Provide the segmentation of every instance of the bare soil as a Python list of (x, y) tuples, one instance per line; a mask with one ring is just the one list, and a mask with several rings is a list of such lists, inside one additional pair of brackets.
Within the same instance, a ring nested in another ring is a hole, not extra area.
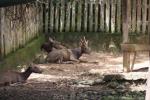
[[(106, 82), (101, 81), (101, 80), (105, 74), (122, 73), (123, 73), (123, 69), (122, 54), (120, 54), (114, 55), (110, 53), (98, 52), (99, 53), (93, 52), (92, 54), (88, 55), (84, 55), (80, 58), (81, 62), (80, 63), (66, 64), (39, 64), (40, 68), (41, 68), (45, 71), (41, 74), (32, 74), (29, 78), (27, 82), (28, 83), (8, 86), (6, 87), (0, 87), (0, 100), (144, 100), (145, 94), (145, 88), (146, 84), (140, 81), (132, 82), (118, 82), (114, 81)], [(148, 67), (149, 64), (148, 59), (148, 54), (146, 53), (141, 53), (137, 55), (136, 63), (134, 69), (140, 69), (138, 68)], [(138, 73), (139, 76), (145, 74), (147, 74), (147, 70), (142, 70), (139, 72), (135, 72), (133, 73)], [(130, 73), (125, 73), (128, 74)]]

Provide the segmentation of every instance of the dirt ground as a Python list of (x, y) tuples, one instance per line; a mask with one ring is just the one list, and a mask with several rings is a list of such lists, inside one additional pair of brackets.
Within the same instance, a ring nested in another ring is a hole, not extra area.
[[(45, 71), (41, 74), (31, 74), (26, 84), (20, 84), (4, 87), (0, 87), (0, 100), (144, 100), (145, 94), (145, 88), (146, 84), (144, 80), (144, 82), (138, 81), (134, 82), (134, 81), (130, 82), (126, 81), (122, 82), (111, 81), (107, 82), (102, 81), (104, 75), (106, 74), (119, 73), (123, 73), (122, 60), (122, 54), (120, 54), (114, 55), (110, 53), (98, 52), (93, 52), (92, 54), (88, 55), (84, 55), (80, 58), (81, 62), (80, 63), (68, 64), (38, 64), (40, 68), (41, 68)], [(148, 55), (147, 53), (139, 53), (137, 56), (136, 62), (134, 68), (135, 70), (140, 68), (147, 67), (149, 66)], [(132, 73), (136, 73), (140, 76), (141, 75), (147, 75), (147, 69), (146, 71), (134, 72)], [(131, 73), (126, 73), (129, 74)]]

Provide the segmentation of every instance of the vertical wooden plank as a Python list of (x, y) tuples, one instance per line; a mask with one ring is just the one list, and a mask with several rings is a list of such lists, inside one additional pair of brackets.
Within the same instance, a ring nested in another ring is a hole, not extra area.
[(110, 0), (106, 0), (106, 7), (105, 11), (106, 15), (105, 16), (105, 28), (106, 32), (109, 32), (110, 28), (109, 24), (110, 26)]
[(146, 23), (147, 11), (147, 0), (143, 0), (142, 3), (142, 33), (145, 34), (146, 30)]
[[(123, 2), (123, 9), (122, 7), (123, 15), (123, 43), (128, 43), (129, 41), (129, 40), (128, 36), (129, 38), (128, 34), (129, 36), (128, 30), (129, 26), (128, 25), (129, 19), (129, 15), (130, 11), (129, 13), (130, 5), (130, 0), (123, 0), (122, 4)], [(130, 71), (130, 53), (128, 52), (123, 52), (123, 67), (124, 71), (128, 71), (126, 72)]]
[(51, 16), (50, 11), (50, 4), (51, 4), (49, 0), (48, 5), (48, 31), (47, 35), (49, 33), (51, 29), (50, 28), (50, 14)]
[(136, 28), (137, 32), (141, 32), (141, 26), (140, 28), (141, 24), (141, 0), (137, 0), (137, 30)]
[[(148, 71), (148, 77), (147, 82), (146, 93), (145, 100), (150, 100), (150, 68)], [(149, 41), (149, 45), (150, 43), (150, 0), (149, 0), (148, 11), (148, 36), (149, 38), (148, 37)], [(149, 61), (150, 59), (150, 50), (149, 52)]]
[(67, 3), (66, 14), (66, 23), (65, 21), (66, 26), (65, 31), (68, 32), (70, 31), (70, 27), (71, 25), (70, 21), (71, 17), (71, 2), (69, 2)]
[(93, 17), (94, 19), (93, 14), (93, 1), (90, 1), (89, 8), (90, 9), (89, 12), (89, 20), (88, 18), (89, 22), (89, 31), (92, 32), (93, 30), (93, 23), (94, 25), (93, 21)]
[(115, 20), (116, 22), (115, 16), (116, 18), (116, 0), (111, 0), (111, 33), (114, 33), (115, 31), (115, 25), (116, 27), (115, 23), (116, 24)]
[[(149, 45), (150, 43), (150, 0), (149, 0), (148, 11), (148, 31), (149, 41)], [(150, 51), (149, 54), (150, 56)]]
[(76, 11), (75, 7), (76, 5), (76, 1), (74, 0), (72, 2), (72, 15), (71, 19), (72, 17), (71, 22), (71, 31), (74, 32), (75, 30), (75, 23), (76, 13), (75, 15)]
[(50, 0), (50, 32), (53, 32), (54, 28), (54, 6), (52, 1), (54, 0)]
[(0, 47), (1, 51), (1, 57), (4, 57), (4, 51), (5, 53), (4, 48), (4, 34), (3, 30), (4, 26), (3, 27), (4, 24), (2, 23), (5, 23), (4, 16), (4, 8), (0, 8), (0, 14), (1, 20), (0, 21), (1, 25), (0, 23), (1, 27), (1, 33), (0, 31), (1, 35), (0, 34), (1, 41), (0, 39), (1, 43), (0, 41), (1, 45), (1, 49)]
[(104, 8), (105, 2), (100, 0), (99, 0), (100, 6), (100, 27), (101, 31), (104, 31)]
[(96, 0), (95, 3), (95, 16), (94, 20), (96, 21), (94, 21), (95, 23), (94, 27), (95, 25), (94, 30), (96, 33), (98, 30), (98, 13), (99, 7), (98, 9), (99, 0)]
[(138, 0), (131, 0), (132, 4), (132, 8), (131, 13), (132, 11), (131, 20), (132, 18), (131, 23), (131, 28), (132, 26), (131, 31), (134, 32), (135, 32), (136, 28), (136, 1)]
[(127, 6), (129, 7), (128, 10), (128, 18), (129, 16), (128, 21), (128, 25), (129, 33), (132, 32), (131, 27), (131, 0), (130, 0), (130, 4)]
[(116, 26), (117, 30), (116, 28), (117, 32), (121, 32), (121, 22), (122, 24), (121, 19), (121, 4), (122, 0), (117, 0), (117, 15), (116, 20), (117, 28)]
[(64, 26), (65, 14), (65, 1), (63, 0), (61, 0), (61, 8), (60, 21), (60, 32), (63, 32), (64, 30)]
[(55, 8), (55, 13), (54, 11), (55, 15), (54, 19), (55, 17), (55, 32), (58, 32), (59, 24), (59, 6), (60, 8), (59, 3), (56, 3)]
[(84, 31), (87, 32), (87, 22), (88, 10), (88, 0), (85, 0), (84, 5), (85, 5), (84, 8)]
[(2, 16), (2, 8), (0, 8), (0, 61), (1, 61), (3, 56), (2, 51), (2, 30), (1, 32), (2, 28), (2, 22), (1, 24)]
[(81, 30), (81, 25), (82, 13), (82, 2), (83, 4), (82, 0), (80, 1), (78, 1), (78, 7), (76, 8), (78, 8), (77, 12), (78, 10), (77, 15), (77, 31), (80, 32)]

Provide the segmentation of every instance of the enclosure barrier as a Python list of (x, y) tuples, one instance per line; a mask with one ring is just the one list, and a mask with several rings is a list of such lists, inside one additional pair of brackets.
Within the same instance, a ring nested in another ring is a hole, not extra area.
[(0, 8), (0, 58), (2, 58), (11, 52), (12, 52), (19, 48), (20, 47), (22, 47), (28, 42), (39, 34), (41, 32), (39, 32), (42, 28), (43, 19), (42, 16), (42, 11), (43, 13), (42, 7), (40, 4), (33, 2), (34, 3), (22, 4), (14, 6), (4, 7)]
[[(48, 13), (45, 21), (48, 26), (48, 29), (45, 29), (51, 32), (102, 32), (100, 31), (111, 33), (122, 32), (122, 20), (123, 12), (122, 8), (124, 4), (123, 5), (123, 0), (47, 0), (49, 1), (45, 4), (47, 8)], [(148, 22), (149, 4), (149, 0), (131, 0), (131, 7), (129, 10), (129, 32), (132, 33), (147, 33), (148, 27)]]

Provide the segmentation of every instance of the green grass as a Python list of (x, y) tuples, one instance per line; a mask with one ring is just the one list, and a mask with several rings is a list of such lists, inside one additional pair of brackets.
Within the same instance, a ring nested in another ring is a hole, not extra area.
[(34, 39), (28, 43), (25, 47), (22, 48), (17, 50), (17, 51), (11, 53), (2, 60), (0, 64), (0, 69), (7, 68), (16, 68), (16, 66), (26, 64), (31, 62), (34, 57), (36, 53), (40, 52), (40, 47), (41, 45), (44, 41), (44, 37), (45, 36), (41, 35), (39, 37)]

